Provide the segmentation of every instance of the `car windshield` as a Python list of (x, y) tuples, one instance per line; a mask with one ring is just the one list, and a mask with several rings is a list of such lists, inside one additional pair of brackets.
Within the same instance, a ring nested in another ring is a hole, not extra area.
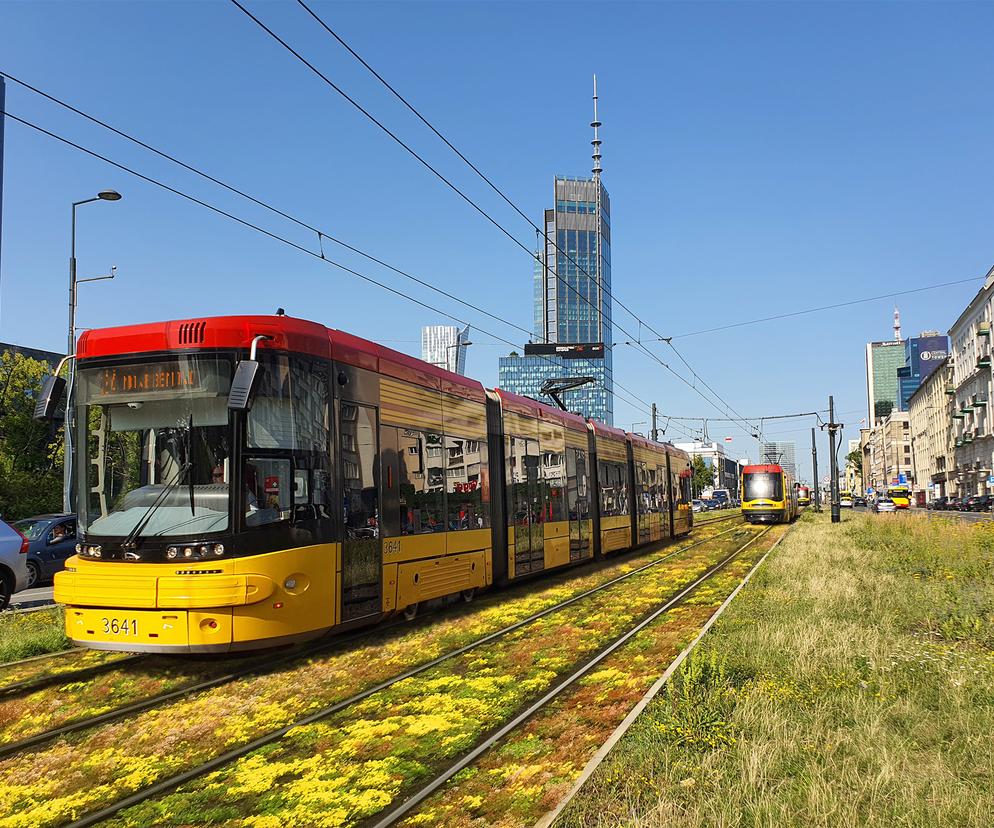
[(781, 474), (772, 472), (747, 473), (743, 477), (744, 500), (767, 499), (780, 501), (783, 497), (783, 480)]
[(228, 484), (231, 472), (231, 435), (226, 402), (232, 367), (228, 360), (211, 356), (178, 356), (164, 362), (84, 369), (79, 372), (78, 447), (79, 519), (82, 530), (92, 536), (122, 537), (142, 525), (138, 536), (202, 534), (223, 531), (228, 527)]
[(15, 528), (30, 541), (35, 541), (42, 537), (51, 523), (51, 519), (38, 519), (30, 518), (11, 523)]

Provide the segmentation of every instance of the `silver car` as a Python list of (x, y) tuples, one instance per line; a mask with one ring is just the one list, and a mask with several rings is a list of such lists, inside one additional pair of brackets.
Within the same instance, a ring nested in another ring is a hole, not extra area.
[(26, 538), (4, 521), (0, 519), (0, 610), (5, 609), (9, 604), (12, 595), (26, 587), (29, 579), (27, 563), (27, 556), (29, 544)]
[(874, 506), (874, 511), (878, 513), (887, 512), (896, 512), (896, 506), (893, 500), (888, 498), (878, 498)]

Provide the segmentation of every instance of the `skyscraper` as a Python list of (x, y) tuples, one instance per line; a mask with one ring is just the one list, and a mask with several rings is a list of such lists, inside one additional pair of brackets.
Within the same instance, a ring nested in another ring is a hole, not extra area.
[(949, 338), (935, 331), (925, 331), (918, 337), (910, 337), (905, 342), (905, 363), (898, 371), (900, 402), (899, 409), (908, 411), (910, 398), (928, 376), (945, 360), (949, 353)]
[(593, 162), (591, 178), (554, 177), (553, 207), (544, 211), (545, 241), (536, 255), (533, 279), (535, 341), (525, 348), (525, 356), (513, 355), (499, 359), (499, 384), (507, 390), (537, 399), (542, 398), (541, 389), (546, 381), (583, 376), (593, 377), (593, 382), (563, 395), (569, 408), (612, 425), (613, 421), (612, 340), (611, 309), (611, 253), (610, 198), (600, 179), (602, 174), (595, 77), (594, 81)]
[(469, 342), (469, 326), (462, 331), (456, 326), (435, 325), (422, 327), (422, 360), (436, 366), (441, 367), (458, 374), (465, 374), (466, 347)]
[(762, 457), (760, 462), (778, 464), (782, 467), (797, 480), (796, 451), (796, 443), (792, 441), (771, 441), (763, 443)]

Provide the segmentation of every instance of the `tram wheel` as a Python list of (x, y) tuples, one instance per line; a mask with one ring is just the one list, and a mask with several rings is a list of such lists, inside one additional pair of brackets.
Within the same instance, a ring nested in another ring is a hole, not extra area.
[(417, 615), (418, 611), (419, 603), (415, 602), (404, 609), (403, 613), (405, 620), (409, 621), (413, 621)]
[(473, 601), (475, 597), (476, 592), (476, 588), (472, 588), (461, 591), (461, 595), (465, 603), (469, 603)]

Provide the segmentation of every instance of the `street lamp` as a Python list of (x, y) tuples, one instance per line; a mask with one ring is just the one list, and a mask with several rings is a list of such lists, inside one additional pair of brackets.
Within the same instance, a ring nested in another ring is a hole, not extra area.
[[(123, 197), (116, 190), (102, 190), (94, 197), (71, 203), (71, 251), (69, 267), (69, 314), (67, 356), (75, 357), (75, 321), (77, 297), (76, 226), (76, 210), (78, 206), (98, 201), (118, 201)], [(72, 438), (74, 399), (75, 359), (70, 359), (64, 428), (64, 468), (63, 491), (63, 511), (67, 513), (74, 511), (74, 502), (72, 480)], [(113, 278), (116, 269), (112, 268), (110, 276), (81, 280), (79, 281), (92, 281), (104, 278)]]
[(640, 422), (636, 422), (632, 423), (631, 433), (635, 434), (636, 433), (636, 426), (641, 425), (648, 424), (648, 422), (646, 421), (638, 421)]

